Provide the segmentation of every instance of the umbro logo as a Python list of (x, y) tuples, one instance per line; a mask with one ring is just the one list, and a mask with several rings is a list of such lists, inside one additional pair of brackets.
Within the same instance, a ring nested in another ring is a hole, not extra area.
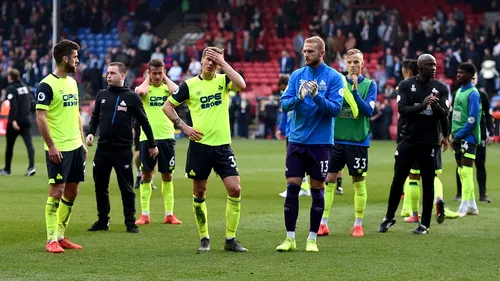
[(219, 92), (220, 91), (224, 89), (223, 88), (220, 84), (218, 87)]

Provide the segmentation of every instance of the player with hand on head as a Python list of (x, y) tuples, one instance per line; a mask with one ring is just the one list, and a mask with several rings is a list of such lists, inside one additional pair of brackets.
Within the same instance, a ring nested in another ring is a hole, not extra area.
[(150, 224), (150, 202), (152, 190), (152, 182), (153, 170), (158, 162), (158, 171), (161, 173), (162, 181), (161, 189), (164, 202), (165, 212), (164, 223), (169, 224), (181, 224), (182, 222), (177, 219), (173, 213), (174, 201), (174, 188), (172, 180), (172, 176), (175, 166), (175, 139), (174, 134), (175, 130), (172, 121), (164, 114), (162, 110), (164, 103), (172, 93), (176, 91), (178, 86), (167, 77), (165, 73), (165, 65), (162, 60), (154, 59), (149, 62), (148, 69), (148, 75), (140, 86), (136, 87), (135, 92), (142, 98), (144, 109), (149, 120), (156, 142), (158, 146), (159, 154), (157, 158), (151, 158), (148, 154), (148, 142), (143, 132), (140, 133), (140, 145), (141, 147), (140, 158), (142, 173), (142, 181), (140, 185), (140, 197), (142, 213), (141, 217), (136, 222), (137, 225)]
[[(285, 112), (281, 111), (280, 122), (278, 126), (278, 130), (276, 132), (276, 138), (280, 140), (282, 136), (285, 136), (286, 147), (288, 148), (288, 137), (290, 133), (290, 122), (294, 111)], [(310, 186), (307, 176), (302, 179), (301, 189), (298, 196), (310, 196)], [(279, 78), (278, 87), (282, 95), (288, 85), (289, 77), (284, 75)], [(287, 189), (279, 194), (280, 197), (286, 197)]]
[(325, 47), (324, 41), (318, 35), (306, 39), (303, 48), (306, 66), (294, 71), (291, 76), (287, 88), (281, 98), (281, 107), (284, 112), (293, 111), (290, 129), (289, 142), (286, 160), (287, 196), (284, 205), (284, 214), (287, 237), (275, 250), (280, 251), (291, 251), (296, 249), (295, 235), (296, 223), (299, 212), (299, 196), (301, 182), (306, 173), (310, 176), (312, 202), (310, 212), (310, 222), (309, 235), (306, 241), (306, 251), (313, 252), (319, 251), (316, 243), (317, 233), (319, 228), (324, 207), (324, 185), (329, 166), (334, 134), (334, 117), (339, 114), (342, 106), (344, 83), (341, 75), (324, 63)]
[(318, 233), (319, 236), (328, 235), (329, 229), (327, 224), (334, 197), (334, 192), (337, 180), (337, 174), (347, 165), (349, 173), (352, 178), (354, 187), (354, 199), (355, 219), (354, 226), (351, 231), (352, 236), (359, 237), (364, 235), (362, 223), (367, 200), (367, 193), (365, 177), (368, 170), (368, 149), (370, 145), (370, 118), (374, 111), (375, 103), (377, 96), (377, 87), (375, 83), (361, 74), (364, 65), (363, 54), (359, 49), (349, 49), (346, 54), (346, 61), (348, 69), (348, 73), (344, 78), (344, 98), (341, 112), (335, 119), (334, 144), (328, 170), (328, 174), (326, 179), (325, 198), (325, 205), (320, 227)]
[[(236, 159), (231, 147), (231, 140), (229, 114), (229, 91), (239, 91), (245, 89), (246, 84), (242, 76), (225, 61), (223, 50), (215, 47), (206, 47), (202, 54), (202, 73), (183, 82), (175, 92), (168, 99), (163, 108), (164, 112), (174, 124), (184, 132), (190, 139), (187, 155), (186, 170), (187, 177), (193, 180), (193, 212), (195, 216), (200, 238), (199, 252), (210, 251), (210, 239), (208, 229), (206, 198), (207, 181), (212, 169), (217, 173), (222, 180), (227, 191), (226, 220), (226, 230), (225, 251), (244, 252), (249, 251), (235, 239), (240, 217), (241, 205), (241, 192), (240, 179)], [(174, 109), (183, 102), (187, 103), (193, 123), (193, 128), (181, 120)], [(218, 67), (224, 74), (216, 73)]]
[(85, 167), (87, 155), (87, 149), (84, 144), (84, 138), (82, 122), (79, 110), (79, 99), (77, 82), (68, 74), (77, 72), (79, 44), (66, 39), (58, 42), (53, 49), (53, 56), (56, 63), (56, 69), (41, 81), (37, 89), (36, 116), (37, 124), (44, 141), (48, 177), (50, 186), (49, 195), (45, 207), (45, 216), (47, 232), (47, 238), (46, 251), (53, 253), (63, 253), (65, 249), (82, 249), (82, 246), (71, 242), (65, 237), (65, 232), (69, 222), (74, 203), (78, 194), (79, 183), (84, 181)]
[(462, 200), (458, 210), (460, 217), (468, 215), (478, 215), (479, 213), (475, 198), (473, 172), (473, 164), (476, 157), (477, 148), (481, 141), (480, 114), (481, 110), (481, 98), (477, 88), (472, 84), (472, 79), (476, 73), (476, 69), (474, 65), (469, 63), (463, 63), (458, 66), (457, 76), (457, 80), (461, 86), (455, 96), (453, 105), (452, 122), (451, 128), (452, 132), (453, 147), (458, 168), (458, 172), (462, 186)]

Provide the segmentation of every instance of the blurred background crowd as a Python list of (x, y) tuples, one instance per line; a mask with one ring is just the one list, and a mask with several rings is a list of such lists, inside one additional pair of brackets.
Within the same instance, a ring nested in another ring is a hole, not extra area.
[[(421, 0), (417, 6), (413, 0), (283, 0), (277, 1), (248, 0), (62, 0), (62, 37), (74, 40), (81, 45), (78, 70), (74, 76), (79, 83), (82, 112), (88, 115), (92, 108), (94, 98), (98, 90), (106, 86), (105, 75), (108, 63), (118, 60), (128, 66), (127, 85), (132, 87), (142, 82), (148, 61), (154, 57), (165, 62), (169, 78), (178, 83), (201, 72), (200, 55), (205, 46), (216, 46), (224, 49), (226, 58), (245, 78), (248, 87), (244, 92), (232, 93), (230, 111), (233, 136), (245, 138), (273, 138), (280, 115), (279, 102), (282, 88), (278, 87), (279, 78), (304, 65), (301, 51), (306, 37), (313, 35), (320, 35), (326, 42), (326, 63), (342, 73), (346, 72), (345, 53), (348, 49), (357, 48), (363, 51), (365, 63), (363, 75), (375, 81), (378, 87), (378, 99), (372, 121), (372, 139), (395, 139), (397, 114), (395, 89), (402, 78), (401, 62), (406, 59), (415, 59), (424, 52), (433, 54), (438, 62), (436, 78), (447, 84), (453, 95), (457, 87), (455, 80), (458, 65), (462, 62), (471, 61), (478, 70), (478, 87), (484, 90), (490, 98), (492, 111), (500, 114), (500, 13), (495, 1), (449, 0)], [(8, 69), (15, 68), (21, 71), (23, 81), (35, 91), (39, 81), (52, 71), (51, 47), (52, 25), (51, 18), (52, 0), (30, 0), (7, 1), (0, 1), (0, 89), (6, 89)], [(186, 107), (179, 109), (182, 116), (188, 119), (188, 112)], [(497, 135), (500, 120), (496, 120)]]

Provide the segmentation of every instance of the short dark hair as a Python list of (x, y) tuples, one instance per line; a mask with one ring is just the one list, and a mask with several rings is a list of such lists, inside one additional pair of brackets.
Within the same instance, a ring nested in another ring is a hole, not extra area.
[(165, 63), (162, 60), (158, 59), (152, 59), (148, 64), (148, 70), (151, 67), (159, 67), (163, 68), (165, 67)]
[(467, 73), (472, 75), (472, 76), (476, 74), (476, 69), (474, 65), (470, 63), (461, 63), (458, 67), (458, 69), (462, 70)]
[(123, 63), (119, 62), (112, 62), (108, 65), (111, 66), (117, 66), (120, 73), (125, 74), (127, 73), (127, 68)]
[(278, 86), (284, 85), (288, 85), (289, 78), (288, 75), (282, 75), (281, 77), (280, 75), (278, 82)]
[(63, 39), (56, 44), (53, 49), (53, 57), (56, 62), (56, 64), (60, 64), (62, 61), (64, 56), (70, 57), (72, 55), (72, 51), (74, 50), (78, 51), (80, 50), (80, 46), (76, 43), (70, 40), (64, 39)]
[(417, 61), (416, 60), (406, 59), (402, 61), (402, 68), (409, 69), (412, 73), (413, 75), (417, 75), (418, 73)]
[(14, 81), (19, 80), (20, 76), (20, 71), (15, 68), (13, 68), (8, 71), (8, 76)]

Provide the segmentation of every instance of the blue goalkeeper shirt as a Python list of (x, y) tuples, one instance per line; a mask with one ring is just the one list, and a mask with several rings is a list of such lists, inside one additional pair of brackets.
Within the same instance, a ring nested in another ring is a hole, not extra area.
[[(316, 145), (333, 144), (334, 117), (338, 115), (341, 109), (343, 101), (343, 93), (344, 83), (339, 73), (324, 63), (315, 69), (308, 66), (303, 67), (294, 71), (290, 77), (287, 87), (281, 98), (281, 107), (284, 112), (293, 111), (288, 138), (289, 142), (310, 145)], [(315, 80), (318, 85), (318, 93), (313, 99), (309, 94), (302, 100), (299, 99), (299, 90), (300, 86), (303, 82)]]
[(290, 125), (293, 114), (293, 111), (288, 111), (290, 112), (282, 112), (280, 116), (280, 122), (278, 126), (278, 130), (285, 136), (288, 136), (290, 131)]

